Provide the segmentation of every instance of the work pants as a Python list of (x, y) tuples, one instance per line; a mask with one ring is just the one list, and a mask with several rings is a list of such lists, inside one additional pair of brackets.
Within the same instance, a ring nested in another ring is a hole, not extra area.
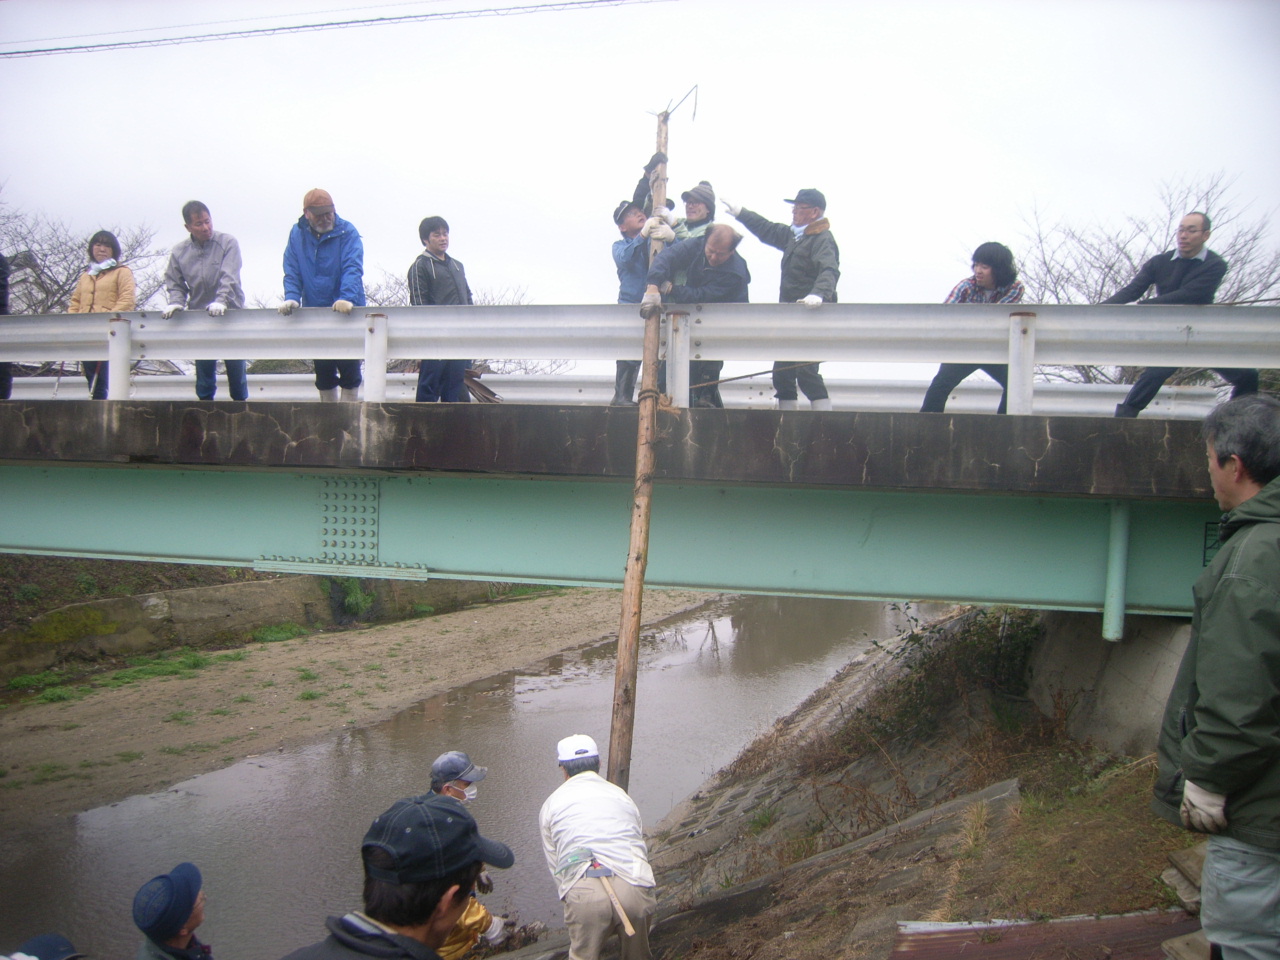
[(343, 389), (352, 390), (358, 389), (362, 385), (361, 360), (355, 359), (345, 359), (341, 360), (314, 360), (316, 388), (321, 391), (327, 391), (339, 386)]
[[(217, 360), (196, 360), (195, 364), (196, 374), (196, 391), (198, 399), (211, 401), (215, 398), (217, 386), (216, 377)], [(237, 401), (245, 401), (248, 397), (247, 374), (247, 360), (224, 360), (225, 367), (231, 399)]]
[(465, 372), (471, 362), (467, 360), (421, 360), (416, 395), (416, 402), (466, 402), (470, 399), (465, 384)]
[(108, 386), (108, 361), (85, 361), (81, 363), (82, 370), (89, 386), (90, 398), (96, 400), (107, 400)]
[(609, 878), (618, 899), (635, 929), (635, 935), (628, 937), (605, 889), (601, 878), (582, 877), (563, 897), (565, 920), (570, 936), (569, 960), (598, 960), (607, 939), (616, 934), (619, 938), (620, 960), (651, 960), (648, 938), (650, 919), (656, 908), (656, 898), (652, 888), (634, 886), (616, 876)]
[(11, 362), (0, 362), (0, 400), (7, 400), (11, 398), (12, 383), (13, 379)]
[[(1152, 401), (1160, 388), (1179, 368), (1145, 368), (1135, 382), (1124, 401), (1124, 405), (1136, 411), (1142, 410)], [(1233, 385), (1232, 398), (1257, 393), (1259, 384), (1259, 375), (1257, 370), (1234, 368), (1214, 368), (1214, 372)]]
[(823, 377), (818, 371), (819, 362), (796, 365), (793, 361), (780, 361), (774, 363), (772, 374), (772, 382), (777, 400), (798, 400), (797, 386), (810, 401), (829, 398)]
[(967, 364), (943, 363), (926, 392), (920, 412), (944, 412), (946, 402), (953, 390), (966, 378), (979, 370), (985, 372), (1002, 387), (1001, 399), (997, 410), (997, 414), (1005, 414), (1007, 401), (1007, 380), (1008, 366), (1001, 364)]
[(1201, 919), (1203, 930), (1209, 941), (1221, 947), (1223, 960), (1280, 960), (1280, 850), (1264, 848), (1232, 838), (1214, 835), (1210, 837), (1201, 880)]

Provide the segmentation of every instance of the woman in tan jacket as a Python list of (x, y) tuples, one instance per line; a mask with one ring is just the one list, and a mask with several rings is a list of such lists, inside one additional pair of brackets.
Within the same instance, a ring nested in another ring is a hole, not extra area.
[[(88, 248), (91, 264), (80, 278), (70, 302), (69, 313), (92, 313), (130, 311), (135, 308), (135, 282), (130, 268), (119, 263), (121, 249), (117, 239), (110, 231), (100, 230), (89, 240)], [(106, 361), (84, 361), (81, 365), (89, 385), (91, 397), (95, 399), (107, 399), (108, 365)]]

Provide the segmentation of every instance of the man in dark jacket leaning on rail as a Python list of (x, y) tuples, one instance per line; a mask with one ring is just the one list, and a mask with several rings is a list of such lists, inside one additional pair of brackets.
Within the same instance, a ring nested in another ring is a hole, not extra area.
[[(1139, 304), (1179, 304), (1202, 305), (1211, 304), (1228, 268), (1227, 261), (1206, 246), (1210, 233), (1210, 220), (1206, 214), (1196, 211), (1183, 217), (1176, 234), (1176, 250), (1164, 252), (1148, 260), (1130, 283), (1102, 302), (1106, 304), (1125, 304), (1140, 299), (1153, 284), (1157, 295)], [(1134, 418), (1151, 402), (1162, 385), (1176, 372), (1177, 368), (1146, 368), (1138, 378), (1123, 402), (1116, 407), (1115, 417)], [(1232, 399), (1258, 392), (1258, 370), (1223, 368), (1214, 371), (1233, 385)]]
[(1154, 812), (1191, 830), (1212, 834), (1202, 875), (1202, 925), (1208, 939), (1222, 948), (1223, 960), (1253, 960), (1280, 956), (1280, 401), (1262, 394), (1229, 401), (1215, 409), (1204, 422), (1209, 472), (1217, 503), (1226, 511), (1219, 528), (1220, 550), (1195, 585), (1191, 636), (1167, 702), (1158, 743), (1159, 770), (1153, 803)]
[[(744, 259), (736, 251), (743, 237), (727, 224), (713, 224), (702, 237), (682, 240), (664, 249), (655, 259), (649, 270), (643, 303), (659, 303), (662, 295), (671, 303), (748, 303), (749, 271)], [(724, 407), (717, 383), (723, 367), (723, 361), (690, 360), (691, 407)], [(675, 282), (683, 275), (685, 279), (683, 284)]]
[[(839, 277), (839, 252), (825, 215), (826, 197), (817, 189), (806, 188), (797, 192), (796, 198), (783, 201), (794, 205), (791, 225), (770, 222), (760, 215), (723, 199), (726, 210), (764, 243), (782, 250), (780, 303), (802, 303), (813, 309), (825, 302), (836, 302), (836, 287)], [(780, 361), (773, 366), (773, 384), (780, 409), (797, 409), (797, 385), (809, 400), (813, 410), (831, 410), (830, 398), (816, 362), (799, 364)]]

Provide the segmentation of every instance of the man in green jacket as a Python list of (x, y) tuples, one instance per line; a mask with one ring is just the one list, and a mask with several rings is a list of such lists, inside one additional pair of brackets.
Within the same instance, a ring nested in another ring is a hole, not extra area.
[(1191, 636), (1166, 706), (1158, 746), (1159, 769), (1152, 809), (1192, 831), (1211, 833), (1202, 879), (1202, 926), (1210, 942), (1221, 948), (1223, 960), (1280, 959), (1280, 401), (1265, 395), (1249, 395), (1218, 406), (1204, 422), (1208, 468), (1216, 500), (1226, 512), (1219, 527), (1220, 550), (1195, 585)]

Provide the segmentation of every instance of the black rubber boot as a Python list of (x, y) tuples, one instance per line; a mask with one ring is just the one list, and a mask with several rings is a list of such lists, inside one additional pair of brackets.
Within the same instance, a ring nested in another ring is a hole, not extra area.
[(617, 361), (617, 368), (615, 378), (615, 393), (610, 406), (629, 405), (637, 405), (637, 401), (633, 397), (640, 364), (633, 361)]
[(1116, 405), (1114, 417), (1119, 418), (1138, 418), (1140, 410), (1125, 403), (1121, 403)]

